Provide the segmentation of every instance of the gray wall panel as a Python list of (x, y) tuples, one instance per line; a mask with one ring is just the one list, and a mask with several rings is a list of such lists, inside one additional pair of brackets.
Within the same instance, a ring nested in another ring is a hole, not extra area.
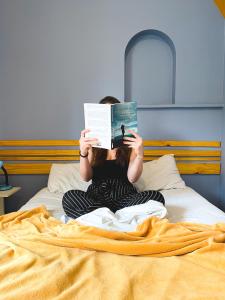
[[(225, 109), (223, 109), (222, 129), (222, 171), (220, 185), (221, 183), (221, 196), (220, 198), (221, 206), (223, 206), (225, 212)], [(225, 102), (225, 20), (224, 23), (224, 82), (224, 104)]]

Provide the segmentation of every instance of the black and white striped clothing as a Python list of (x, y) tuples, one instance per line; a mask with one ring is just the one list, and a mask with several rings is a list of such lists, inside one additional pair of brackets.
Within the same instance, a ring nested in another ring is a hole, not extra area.
[(156, 191), (150, 191), (138, 192), (132, 184), (127, 181), (123, 181), (120, 179), (108, 179), (92, 183), (88, 188), (87, 192), (82, 191), (78, 190), (71, 190), (64, 194), (63, 201), (63, 208), (67, 216), (74, 218), (77, 218), (96, 209), (101, 207), (105, 207), (109, 208), (113, 212), (114, 212), (125, 207), (144, 203), (150, 200), (158, 201), (164, 204), (165, 203), (164, 198), (160, 192)]

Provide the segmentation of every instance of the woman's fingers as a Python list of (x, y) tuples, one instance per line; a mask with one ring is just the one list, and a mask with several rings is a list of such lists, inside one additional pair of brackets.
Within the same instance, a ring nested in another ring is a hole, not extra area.
[(89, 147), (88, 148), (93, 145), (97, 144), (99, 141), (97, 138), (89, 138), (81, 137), (80, 142), (80, 147), (85, 147), (85, 148)]
[(140, 140), (134, 139), (133, 140), (129, 139), (131, 140), (125, 139), (124, 138), (123, 143), (127, 144), (131, 144), (132, 142), (132, 144), (141, 145), (141, 144)]
[(98, 139), (93, 137), (89, 137), (85, 138), (85, 134), (91, 131), (90, 129), (85, 129), (81, 131), (81, 134), (80, 141), (85, 142), (97, 142), (98, 140)]
[(131, 147), (134, 148), (136, 144), (136, 143), (132, 141), (125, 141), (124, 139), (123, 144), (124, 144), (128, 146), (130, 149)]
[(130, 145), (135, 145), (135, 142), (131, 141), (125, 141), (124, 139), (123, 144)]
[(81, 137), (85, 137), (85, 135), (86, 133), (92, 131), (89, 129), (85, 129), (81, 131)]
[(89, 142), (85, 142), (84, 145), (90, 145), (97, 144), (99, 142), (97, 141), (87, 141)]
[(96, 142), (99, 140), (96, 138), (84, 138), (83, 141), (86, 142)]
[(129, 137), (124, 137), (124, 139), (122, 140), (129, 141), (135, 141), (136, 139), (137, 138)]
[(88, 145), (86, 146), (90, 145), (89, 146), (98, 144), (98, 140), (94, 140), (85, 142), (84, 141), (84, 145)]
[(126, 130), (131, 133), (134, 137), (139, 138), (140, 136), (134, 131), (130, 129)]

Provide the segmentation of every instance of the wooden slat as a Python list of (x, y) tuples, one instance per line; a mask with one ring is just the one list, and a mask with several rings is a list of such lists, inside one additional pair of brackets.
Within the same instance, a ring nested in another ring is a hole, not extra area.
[(168, 149), (163, 149), (161, 150), (158, 149), (154, 150), (145, 150), (144, 153), (147, 156), (161, 156), (167, 154), (173, 154), (176, 156), (188, 156), (186, 157), (195, 156), (214, 156), (218, 157), (221, 156), (221, 151), (219, 150), (186, 150)]
[[(6, 163), (5, 166), (9, 174), (49, 174), (52, 162), (55, 161), (61, 162), (66, 161), (79, 161), (79, 151), (77, 147), (79, 144), (79, 140), (2, 140), (0, 143), (0, 160), (9, 161), (31, 161), (28, 163)], [(144, 155), (144, 161), (157, 159), (161, 156), (167, 154), (174, 154), (176, 159), (178, 168), (181, 174), (220, 174), (220, 163), (213, 163), (213, 161), (220, 161), (221, 151), (216, 149), (212, 150), (174, 149), (170, 147), (202, 147), (219, 148), (222, 144), (217, 141), (179, 141), (169, 140), (165, 141), (145, 140), (144, 143), (145, 147), (168, 147), (163, 149), (149, 149), (145, 148)], [(50, 149), (5, 149), (5, 147), (54, 147)], [(49, 161), (49, 163), (32, 163), (32, 161)], [(72, 149), (57, 149), (57, 147), (68, 147), (66, 146), (73, 147)]]
[(177, 166), (179, 170), (180, 174), (218, 174), (219, 176), (220, 172), (220, 164), (199, 164), (194, 164), (190, 163), (190, 164), (181, 163), (177, 163)]
[[(222, 159), (219, 157), (176, 157), (175, 155), (175, 160), (178, 161), (219, 161)], [(144, 161), (148, 161), (158, 159), (160, 158), (157, 156), (144, 156)]]
[(164, 147), (168, 146), (179, 147), (220, 147), (221, 145), (222, 144), (218, 141), (188, 141), (182, 140), (184, 141), (168, 140), (144, 140), (144, 146), (151, 146)]
[[(65, 149), (56, 150), (48, 149), (44, 150), (42, 149), (38, 150), (34, 149), (28, 150), (13, 150), (9, 149), (11, 150), (0, 150), (0, 155), (1, 157), (5, 156), (9, 157), (12, 156), (74, 156), (79, 155), (79, 150), (63, 150)], [(145, 150), (144, 153), (147, 156), (161, 156), (167, 154), (173, 154), (176, 156), (188, 156), (186, 157), (195, 156), (208, 156), (217, 157), (221, 156), (221, 151), (219, 150), (187, 150), (167, 149), (157, 149), (153, 150)]]
[[(35, 164), (30, 163), (32, 164), (26, 163), (28, 164), (5, 164), (5, 168), (6, 168), (8, 173), (11, 174), (49, 174), (50, 169), (51, 167), (51, 163)], [(181, 174), (220, 174), (220, 164), (210, 163), (196, 163), (198, 164), (192, 163), (177, 163), (178, 168)]]
[(79, 155), (79, 150), (75, 150), (55, 149), (54, 150), (50, 149), (44, 149), (46, 150), (41, 149), (37, 150), (37, 149), (24, 150), (18, 149), (20, 150), (13, 150), (9, 149), (11, 150), (0, 150), (0, 156), (8, 156), (6, 157), (13, 156), (68, 156)]
[(25, 147), (44, 146), (42, 147), (49, 146), (79, 146), (79, 140), (0, 140), (0, 147), (17, 147), (21, 146)]
[[(8, 156), (10, 157), (4, 156), (0, 156), (0, 160), (9, 161), (71, 161), (78, 160), (80, 159), (79, 155), (75, 155), (77, 156), (60, 156), (56, 157), (46, 156)], [(182, 160), (183, 161), (220, 161), (221, 158), (219, 157), (176, 157), (174, 158), (178, 161)], [(145, 161), (158, 159), (160, 157), (158, 156), (145, 156), (144, 159)]]
[(225, 4), (224, 0), (214, 0), (215, 3), (218, 7), (220, 11), (224, 18), (225, 18)]
[(23, 163), (19, 164), (4, 164), (4, 166), (9, 174), (18, 174), (16, 175), (25, 174), (49, 174), (52, 163), (35, 164), (29, 163), (24, 164)]
[[(79, 140), (0, 140), (0, 147), (21, 147), (19, 146), (27, 147), (44, 146), (42, 147), (49, 146), (79, 146)], [(220, 147), (221, 143), (218, 141), (190, 141), (182, 140), (184, 141), (168, 140), (144, 140), (144, 146), (150, 146), (155, 147), (153, 146), (162, 147), (170, 146), (179, 147)]]
[(8, 156), (10, 157), (3, 156), (1, 157), (0, 155), (0, 160), (9, 161), (69, 161), (78, 160), (80, 159), (79, 154), (75, 156)]

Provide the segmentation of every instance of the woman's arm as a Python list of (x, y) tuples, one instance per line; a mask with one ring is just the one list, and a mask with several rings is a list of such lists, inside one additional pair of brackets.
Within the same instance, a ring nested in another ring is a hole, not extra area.
[(128, 131), (131, 132), (134, 137), (125, 137), (124, 140), (124, 144), (128, 145), (128, 147), (132, 148), (127, 174), (128, 180), (132, 183), (136, 182), (139, 178), (141, 175), (143, 168), (143, 158), (144, 154), (143, 141), (141, 137), (138, 134), (131, 130)]
[(88, 181), (92, 179), (93, 174), (91, 164), (93, 156), (92, 153), (92, 145), (96, 143), (98, 139), (94, 138), (85, 138), (85, 133), (89, 132), (91, 130), (86, 129), (86, 130), (81, 131), (81, 136), (79, 141), (80, 147), (80, 174), (82, 178), (84, 181)]

